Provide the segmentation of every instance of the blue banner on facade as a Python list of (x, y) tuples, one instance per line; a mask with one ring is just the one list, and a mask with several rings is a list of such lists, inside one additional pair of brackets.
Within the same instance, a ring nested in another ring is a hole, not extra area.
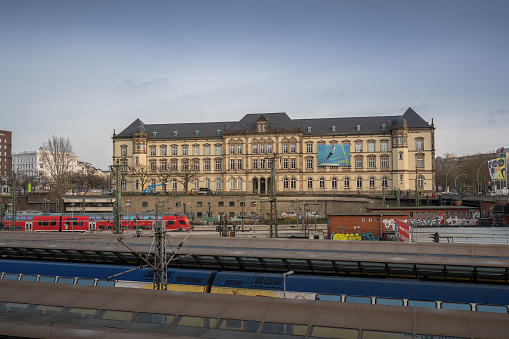
[(340, 166), (349, 167), (351, 163), (350, 160), (350, 144), (339, 144), (341, 145), (334, 144), (329, 145), (318, 145), (318, 166)]

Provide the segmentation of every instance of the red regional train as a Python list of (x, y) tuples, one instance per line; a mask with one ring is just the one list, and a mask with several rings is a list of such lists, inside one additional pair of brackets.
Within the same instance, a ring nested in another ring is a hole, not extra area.
[[(81, 214), (63, 214), (53, 213), (49, 214), (35, 213), (21, 213), (16, 215), (14, 231), (40, 231), (63, 232), (80, 232), (113, 231), (115, 223), (114, 214), (91, 214), (85, 213)], [(153, 214), (141, 214), (126, 214), (122, 215), (121, 226), (123, 230), (153, 230), (155, 225), (156, 220), (163, 220), (167, 230), (189, 230), (191, 226), (186, 215), (172, 214), (158, 215), (157, 217)], [(3, 230), (12, 230), (12, 215), (7, 215), (4, 222)]]

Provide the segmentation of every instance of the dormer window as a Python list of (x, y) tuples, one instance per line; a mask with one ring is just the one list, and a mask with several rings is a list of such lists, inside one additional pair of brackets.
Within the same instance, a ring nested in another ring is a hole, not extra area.
[(336, 126), (332, 126), (332, 131), (336, 131)]
[(360, 131), (361, 129), (361, 125), (357, 125), (356, 128), (357, 131)]
[(178, 136), (178, 131), (174, 131), (173, 134), (175, 137)]
[(307, 127), (307, 131), (310, 132), (312, 131), (312, 127)]
[(216, 135), (220, 136), (221, 134), (221, 130), (216, 130)]
[(200, 133), (200, 131), (199, 130), (195, 130), (195, 134), (197, 137)]
[(153, 137), (157, 137), (157, 132), (154, 131), (152, 134), (153, 134)]
[(382, 124), (381, 127), (382, 130), (386, 130), (386, 124)]

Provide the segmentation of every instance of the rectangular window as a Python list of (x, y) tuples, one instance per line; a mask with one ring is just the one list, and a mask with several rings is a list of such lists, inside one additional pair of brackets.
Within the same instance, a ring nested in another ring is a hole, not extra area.
[(253, 145), (252, 148), (252, 152), (253, 154), (257, 154), (258, 152), (258, 145)]
[(290, 153), (296, 153), (296, 144), (291, 144), (290, 147)]
[(156, 147), (151, 147), (150, 150), (150, 155), (152, 156), (156, 156)]
[(306, 169), (313, 169), (313, 159), (306, 159)]
[(306, 144), (306, 152), (309, 153), (313, 153), (313, 144)]
[(265, 159), (261, 159), (260, 162), (260, 169), (263, 170), (265, 169)]
[(161, 165), (161, 171), (167, 171), (167, 164), (166, 162), (162, 162)]
[(362, 152), (362, 142), (356, 142), (355, 144), (355, 148), (356, 152)]
[(388, 158), (387, 157), (383, 157), (382, 159), (381, 157), (381, 168), (387, 168), (389, 167), (388, 163), (389, 164)]
[(183, 146), (182, 149), (182, 155), (187, 156), (188, 154), (188, 146)]
[[(261, 144), (263, 145), (260, 145), (260, 154), (264, 154), (265, 152), (265, 145)], [(272, 145), (268, 145), (267, 148), (267, 152), (270, 153), (271, 153)]]
[(193, 167), (194, 171), (199, 171), (200, 169), (200, 162), (198, 161), (194, 161), (193, 163)]
[(156, 162), (151, 162), (150, 165), (150, 170), (154, 172), (156, 171)]
[(167, 148), (165, 147), (161, 147), (161, 156), (166, 156), (167, 154)]
[(253, 159), (253, 169), (256, 169), (254, 170), (258, 169), (258, 161), (257, 159)]
[(217, 146), (216, 145), (215, 150), (216, 155), (221, 155), (222, 153), (222, 148), (221, 146)]
[(230, 145), (230, 154), (235, 154), (235, 146), (234, 145)]
[(375, 143), (373, 142), (369, 142), (368, 145), (368, 152), (375, 152)]
[(221, 171), (222, 169), (222, 161), (220, 160), (216, 160), (215, 163), (215, 170), (217, 171)]
[(242, 159), (238, 159), (237, 162), (237, 168), (238, 170), (242, 170)]
[(208, 146), (204, 146), (204, 154), (206, 155), (210, 155), (210, 146), (206, 145)]
[(283, 153), (286, 154), (288, 153), (288, 144), (283, 144)]
[(291, 159), (291, 163), (290, 165), (291, 169), (296, 169), (296, 159)]
[(199, 155), (199, 146), (193, 146), (193, 155)]
[(288, 169), (288, 159), (283, 159), (283, 169)]
[(388, 142), (386, 141), (382, 141), (380, 145), (381, 147), (381, 151), (383, 152), (387, 152), (388, 150)]
[(178, 169), (178, 162), (176, 161), (172, 161), (172, 169), (173, 171), (177, 171)]
[(355, 159), (356, 168), (363, 168), (363, 162), (362, 158), (359, 158)]
[(172, 146), (172, 156), (177, 156), (178, 154), (178, 148), (176, 146)]
[(417, 156), (416, 159), (416, 167), (422, 168), (423, 166), (424, 168), (424, 157), (422, 156)]
[(206, 171), (210, 171), (210, 162), (209, 160), (205, 160), (204, 163), (204, 170)]
[(230, 161), (230, 170), (235, 170), (235, 161), (236, 160), (232, 159)]
[(242, 154), (242, 145), (237, 145), (237, 154)]
[(121, 148), (121, 155), (123, 156), (127, 156), (127, 148), (128, 147), (124, 146), (122, 147)]
[(368, 158), (368, 167), (371, 168), (375, 168), (376, 166), (376, 158)]
[(424, 140), (416, 140), (416, 150), (420, 151), (424, 150)]

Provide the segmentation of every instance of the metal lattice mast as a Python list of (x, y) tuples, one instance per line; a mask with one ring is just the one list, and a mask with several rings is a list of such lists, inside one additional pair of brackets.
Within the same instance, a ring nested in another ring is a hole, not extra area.
[(154, 263), (154, 282), (153, 289), (158, 290), (167, 290), (167, 266), (166, 243), (166, 228), (162, 220), (157, 220), (155, 223), (155, 241), (156, 243)]
[(16, 203), (16, 193), (17, 189), (16, 184), (16, 173), (14, 172), (12, 173), (13, 181), (11, 192), (11, 196), (12, 210), (11, 208), (12, 216), (12, 222), (10, 230), (15, 231), (16, 229)]
[(270, 205), (270, 236), (271, 238), (275, 237), (276, 238), (278, 237), (277, 212), (277, 205), (276, 186), (275, 163), (276, 156), (274, 153), (273, 158), (269, 159), (269, 161), (271, 164), (271, 174), (270, 193), (269, 197)]
[(116, 234), (120, 234), (122, 233), (121, 224), (121, 184), (120, 179), (121, 181), (120, 170), (120, 165), (114, 165), (113, 167), (115, 174), (115, 190), (114, 213), (114, 218), (115, 222), (114, 227), (114, 233)]

